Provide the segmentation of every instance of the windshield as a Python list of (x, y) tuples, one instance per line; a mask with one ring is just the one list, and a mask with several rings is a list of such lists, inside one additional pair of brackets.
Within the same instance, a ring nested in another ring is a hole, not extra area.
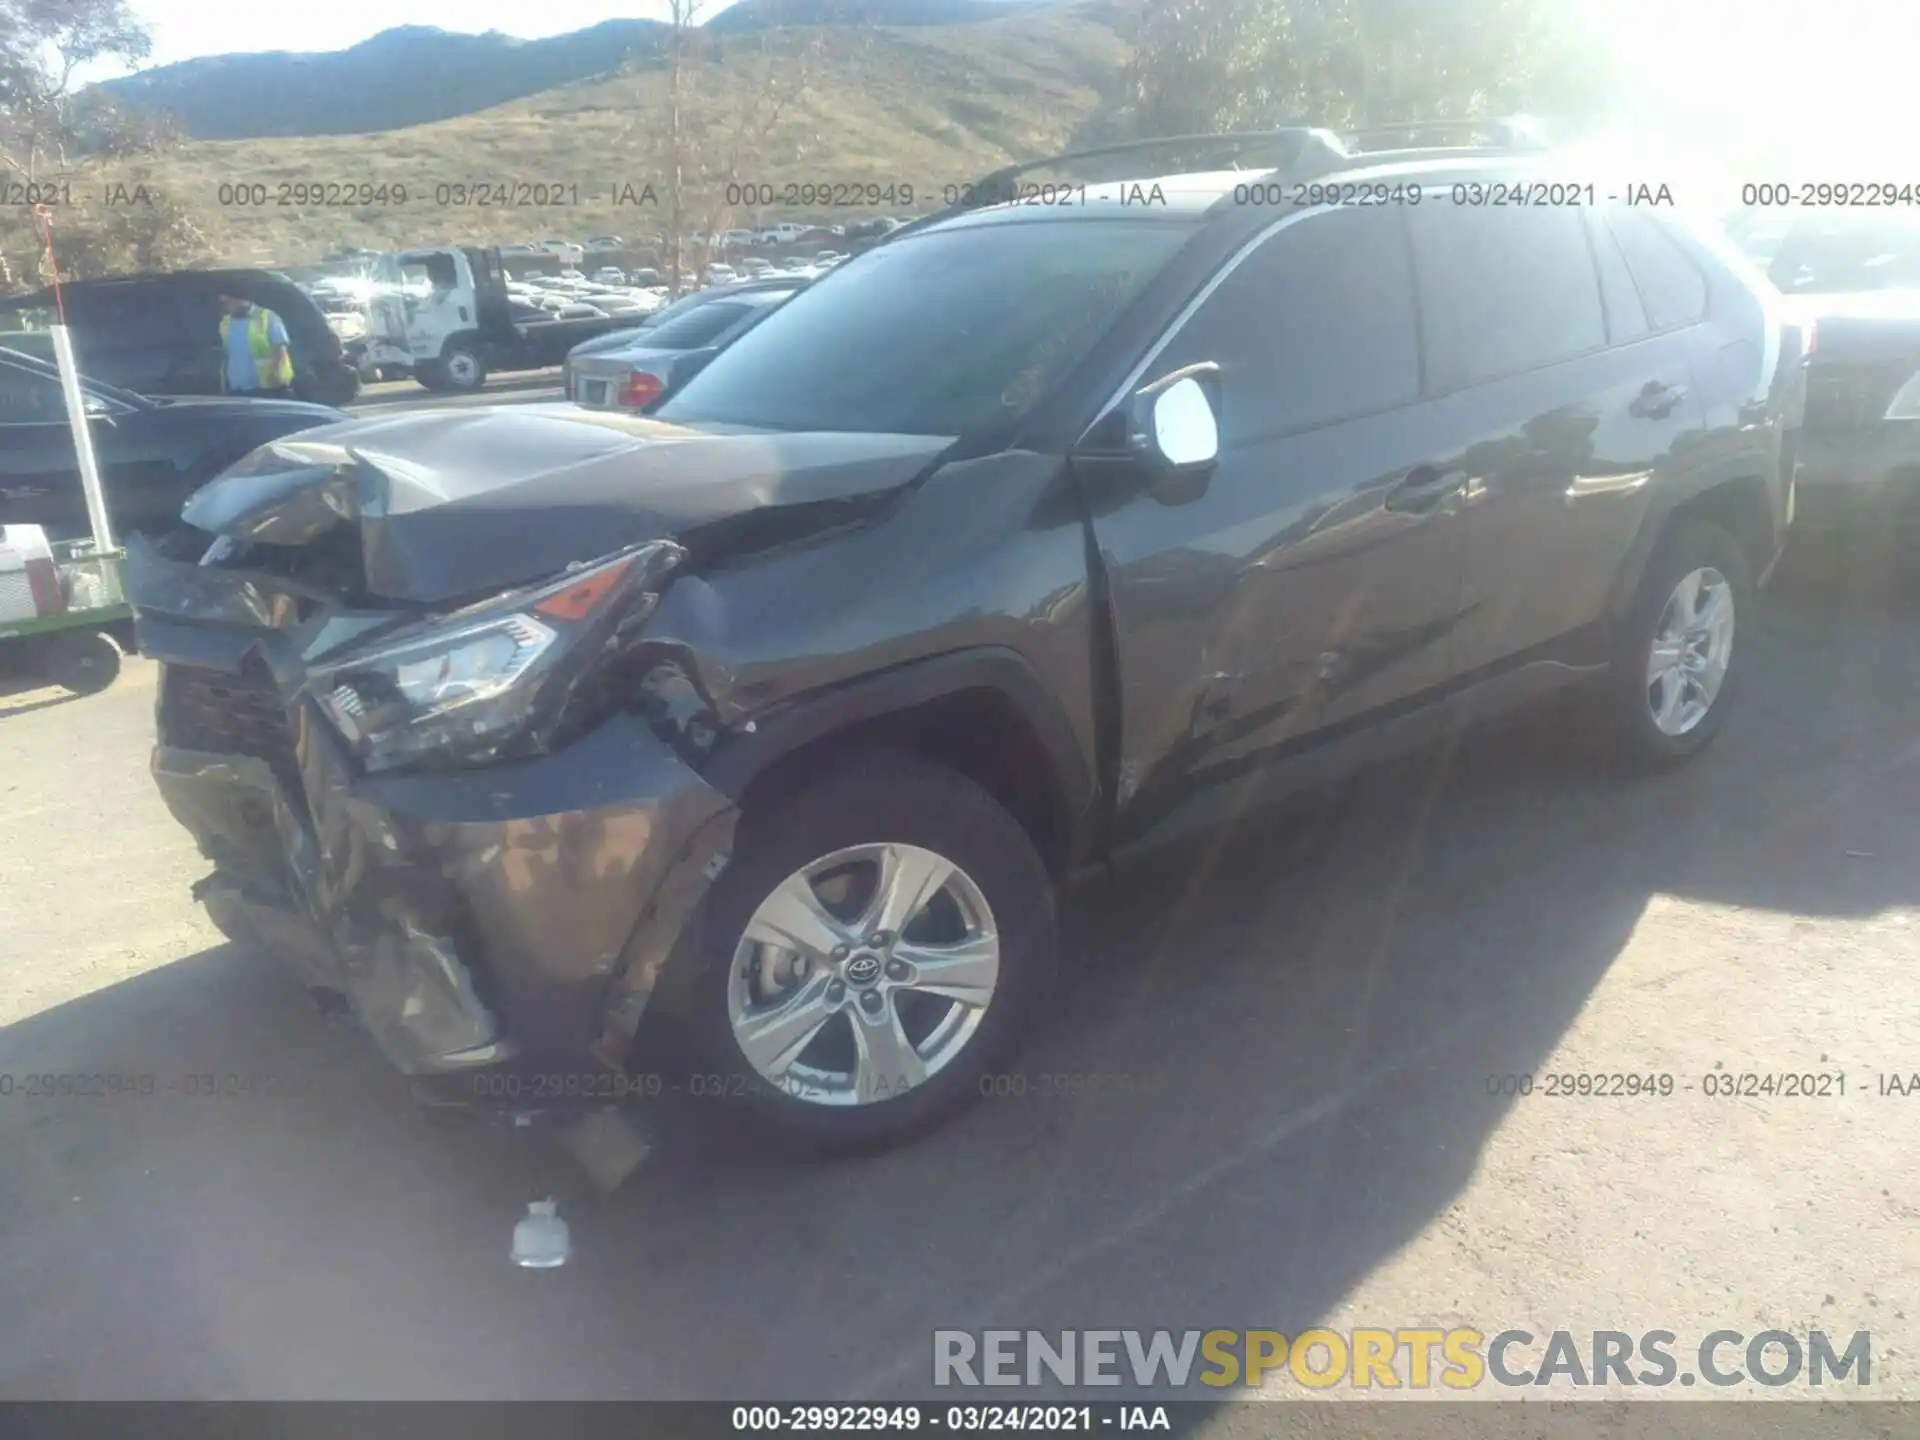
[(1191, 234), (1189, 226), (1172, 222), (1046, 220), (929, 232), (882, 246), (846, 265), (830, 280), (797, 297), (722, 353), (658, 412), (664, 420), (786, 430), (820, 430), (957, 436), (1024, 417)]
[(1798, 223), (1784, 235), (1767, 275), (1780, 290), (1792, 294), (1826, 294), (1875, 291), (1920, 285), (1920, 214), (1898, 212), (1825, 215)]

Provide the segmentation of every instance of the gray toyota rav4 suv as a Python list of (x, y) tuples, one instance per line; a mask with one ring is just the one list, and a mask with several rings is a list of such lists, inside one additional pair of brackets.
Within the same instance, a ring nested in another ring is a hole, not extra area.
[(197, 889), (221, 928), (301, 958), (313, 985), (346, 997), (399, 1069), (442, 1096), (556, 1101), (647, 1093), (665, 1083), (643, 1016), (674, 1020), (683, 1064), (777, 1134), (835, 1148), (888, 1142), (961, 1106), (1007, 1061), (1055, 966), (1057, 888), (1153, 843), (1548, 692), (1581, 686), (1629, 759), (1657, 767), (1698, 752), (1727, 720), (1750, 649), (1753, 592), (1783, 543), (1782, 400), (1800, 368), (1746, 262), (1664, 210), (1554, 192), (1564, 166), (1498, 146), (1416, 151), (1305, 129), (1131, 146), (999, 173), (796, 296), (643, 417), (525, 406), (383, 414), (267, 445), (197, 494), (185, 515), (212, 543), (203, 556), (142, 551), (128, 562), (143, 649), (163, 661), (153, 774), (214, 867)]

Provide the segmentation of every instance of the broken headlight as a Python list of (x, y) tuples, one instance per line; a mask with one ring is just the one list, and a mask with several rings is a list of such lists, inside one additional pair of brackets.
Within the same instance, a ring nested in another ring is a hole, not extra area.
[(681, 547), (660, 540), (574, 570), (555, 582), (495, 599), (386, 638), (379, 648), (347, 658), (313, 674), (308, 691), (365, 769), (376, 772), (426, 760), (468, 765), (544, 751), (558, 730), (577, 682), (590, 671), (620, 627), (651, 609), (657, 583), (682, 557)]

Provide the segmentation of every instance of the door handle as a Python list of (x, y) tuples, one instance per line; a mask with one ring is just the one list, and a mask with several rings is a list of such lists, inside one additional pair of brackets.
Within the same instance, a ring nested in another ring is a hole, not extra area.
[(1629, 404), (1629, 413), (1638, 418), (1659, 419), (1666, 418), (1687, 397), (1686, 387), (1666, 385), (1656, 381), (1649, 381)]
[(1383, 507), (1389, 511), (1418, 513), (1434, 508), (1447, 499), (1461, 492), (1467, 480), (1466, 473), (1456, 468), (1441, 469), (1428, 464), (1415, 466), (1388, 494)]

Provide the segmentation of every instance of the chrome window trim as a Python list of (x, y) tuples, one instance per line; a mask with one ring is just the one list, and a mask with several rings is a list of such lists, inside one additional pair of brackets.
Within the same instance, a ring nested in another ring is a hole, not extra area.
[[(1305, 209), (1282, 217), (1260, 230), (1226, 261), (1163, 331), (1097, 414), (1082, 436), (1082, 442), (1138, 388), (1146, 374), (1199, 310), (1248, 257), (1281, 230), (1318, 216), (1352, 207), (1331, 204)], [(1422, 186), (1423, 204), (1430, 195), (1440, 193), (1440, 188)]]
[(1280, 230), (1337, 207), (1323, 206), (1282, 217), (1260, 230), (1226, 261), (1161, 333), (1099, 411), (1087, 434), (1091, 432), (1138, 388), (1146, 374), (1164, 351), (1232, 273), (1259, 247)]

